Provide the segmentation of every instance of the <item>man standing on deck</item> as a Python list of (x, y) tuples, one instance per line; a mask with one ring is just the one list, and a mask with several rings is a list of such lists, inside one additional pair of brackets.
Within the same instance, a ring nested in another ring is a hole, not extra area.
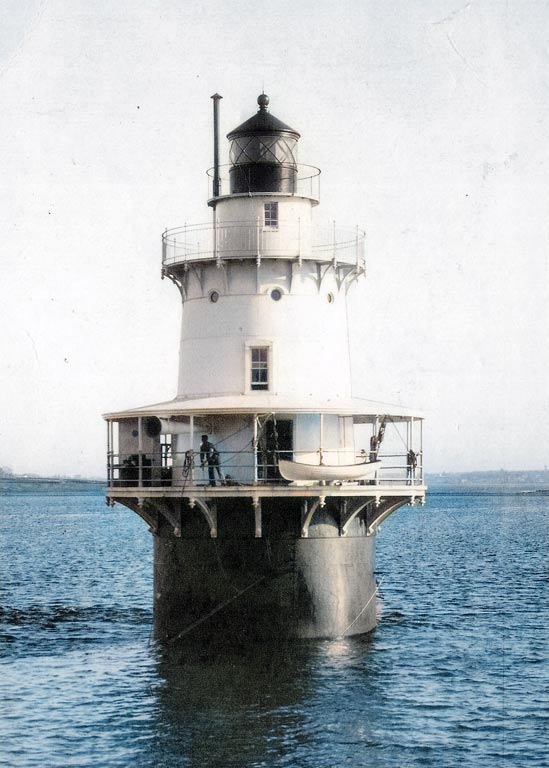
[(214, 486), (216, 485), (215, 478), (215, 472), (216, 470), (220, 481), (223, 484), (223, 478), (219, 464), (219, 453), (213, 444), (208, 441), (208, 435), (205, 434), (201, 436), (202, 442), (200, 446), (200, 457), (201, 467), (204, 468), (207, 461), (208, 465), (209, 485)]
[(413, 480), (415, 479), (415, 470), (417, 466), (417, 455), (411, 448), (407, 454), (407, 484), (411, 485)]

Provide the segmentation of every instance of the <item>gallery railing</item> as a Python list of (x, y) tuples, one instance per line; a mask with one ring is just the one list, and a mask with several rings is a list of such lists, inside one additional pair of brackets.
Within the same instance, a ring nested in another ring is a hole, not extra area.
[[(321, 172), (318, 167), (300, 163), (276, 163), (277, 170), (282, 170), (283, 186), (287, 193), (299, 197), (306, 197), (318, 202), (320, 198), (320, 180)], [(245, 175), (251, 164), (246, 163), (236, 166), (229, 164), (219, 165), (219, 176), (220, 188), (218, 197), (231, 194), (230, 187), (230, 169)], [(208, 180), (208, 196), (211, 200), (216, 196), (214, 190), (214, 168), (209, 168), (206, 173)]]
[(209, 259), (222, 260), (234, 258), (252, 258), (257, 259), (282, 258), (301, 260), (312, 260), (352, 265), (362, 270), (365, 265), (365, 232), (357, 227), (340, 226), (335, 224), (306, 226), (300, 220), (273, 227), (266, 227), (259, 221), (245, 221), (190, 224), (164, 231), (162, 239), (162, 262), (165, 269), (178, 265)]
[[(278, 459), (294, 460), (297, 464), (318, 464), (318, 452), (265, 451), (219, 452), (217, 460), (201, 461), (199, 452), (189, 451), (182, 453), (157, 454), (135, 453), (130, 454), (112, 453), (108, 454), (108, 487), (133, 488), (170, 487), (219, 485), (230, 487), (241, 487), (263, 485), (283, 485), (289, 483), (279, 474)], [(408, 454), (379, 454), (380, 466), (370, 478), (355, 481), (340, 479), (331, 480), (329, 484), (392, 485), (423, 485), (422, 455), (418, 452), (415, 465), (407, 464)], [(361, 463), (365, 458), (364, 454), (357, 454), (346, 460), (344, 451), (327, 451), (324, 457), (324, 464), (331, 462), (330, 467)]]

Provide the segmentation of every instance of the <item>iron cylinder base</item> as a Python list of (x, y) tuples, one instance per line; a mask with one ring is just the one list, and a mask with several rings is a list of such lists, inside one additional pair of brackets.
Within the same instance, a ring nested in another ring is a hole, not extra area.
[(162, 527), (155, 538), (154, 559), (154, 610), (155, 634), (158, 640), (193, 639), (198, 636), (221, 637), (228, 641), (263, 640), (291, 638), (331, 638), (368, 632), (376, 626), (375, 537), (364, 535), (364, 527), (356, 524), (356, 535), (339, 536), (336, 524), (324, 518), (320, 524), (310, 526), (308, 538), (301, 538), (296, 531), (282, 529), (257, 538), (232, 529), (230, 534), (212, 538), (206, 535), (176, 537), (169, 526)]

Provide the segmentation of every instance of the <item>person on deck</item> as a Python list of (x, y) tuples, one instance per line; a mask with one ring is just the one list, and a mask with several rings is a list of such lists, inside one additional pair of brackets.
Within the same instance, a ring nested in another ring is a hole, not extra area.
[(386, 422), (384, 417), (382, 420), (377, 434), (372, 435), (370, 439), (370, 451), (369, 458), (370, 462), (374, 462), (378, 460), (378, 455), (381, 444), (384, 438), (385, 431), (386, 427)]
[(411, 448), (407, 454), (407, 484), (412, 484), (412, 482), (415, 478), (415, 470), (417, 466), (417, 455)]
[(223, 476), (220, 469), (219, 460), (219, 453), (213, 444), (208, 441), (208, 435), (201, 435), (202, 442), (200, 446), (200, 457), (201, 467), (204, 468), (207, 462), (208, 466), (209, 484), (211, 486), (216, 486), (215, 475), (216, 470), (220, 482), (223, 483)]

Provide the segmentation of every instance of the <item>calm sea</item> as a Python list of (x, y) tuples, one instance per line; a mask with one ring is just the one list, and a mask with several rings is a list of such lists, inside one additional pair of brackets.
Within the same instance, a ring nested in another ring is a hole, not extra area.
[(255, 647), (213, 655), (205, 649), (165, 653), (151, 642), (152, 544), (144, 523), (120, 506), (108, 511), (100, 494), (51, 494), (1, 496), (1, 687), (0, 766), (92, 766), (144, 768), (290, 766), (300, 768), (453, 766), (482, 768), (547, 766), (547, 595), (543, 571), (546, 558), (548, 497), (529, 495), (431, 495), (426, 507), (405, 507), (386, 522), (377, 542), (380, 626), (369, 637), (290, 644), (283, 648)]

